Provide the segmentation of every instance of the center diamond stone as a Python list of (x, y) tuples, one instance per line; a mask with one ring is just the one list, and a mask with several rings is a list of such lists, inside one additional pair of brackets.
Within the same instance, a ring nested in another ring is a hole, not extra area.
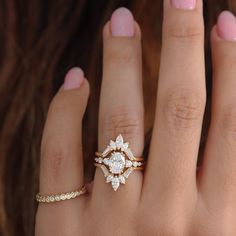
[(122, 173), (125, 166), (125, 158), (123, 154), (119, 152), (113, 152), (111, 155), (109, 162), (109, 168), (111, 172), (111, 173), (116, 174), (120, 174)]

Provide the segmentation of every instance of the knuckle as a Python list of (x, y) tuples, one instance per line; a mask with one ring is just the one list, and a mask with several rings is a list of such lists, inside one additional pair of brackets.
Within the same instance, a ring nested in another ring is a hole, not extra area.
[(130, 44), (126, 45), (121, 46), (123, 47), (118, 46), (116, 47), (112, 46), (107, 49), (105, 55), (105, 60), (111, 63), (116, 63), (128, 64), (136, 60), (137, 56), (137, 51), (134, 47), (134, 45), (129, 45)]
[(120, 133), (126, 137), (127, 139), (132, 140), (138, 135), (142, 135), (143, 125), (143, 112), (126, 110), (120, 109), (115, 110), (117, 111), (110, 112), (110, 114), (106, 115), (104, 119), (103, 118), (103, 122), (102, 127), (103, 125), (104, 129), (108, 134), (108, 136), (114, 137), (118, 134)]
[(170, 27), (168, 35), (172, 38), (175, 39), (179, 40), (177, 41), (189, 42), (198, 40), (202, 35), (201, 31), (198, 28), (194, 27), (186, 27), (180, 26), (182, 27)]
[(205, 106), (205, 102), (200, 94), (196, 93), (197, 92), (190, 90), (183, 89), (176, 91), (167, 93), (165, 98), (163, 99), (163, 103), (162, 105), (164, 117), (168, 124), (172, 127), (176, 129), (182, 129), (194, 127), (200, 123), (198, 122), (202, 119), (203, 111)]
[(58, 141), (54, 138), (53, 141), (45, 140), (42, 145), (41, 150), (42, 168), (46, 173), (50, 173), (51, 177), (51, 179), (57, 179), (57, 176), (64, 172), (64, 171), (67, 167), (69, 163), (68, 158), (70, 155), (70, 149), (65, 146), (62, 141)]
[(171, 22), (170, 22), (166, 28), (167, 32), (167, 36), (181, 42), (195, 42), (202, 38), (203, 36), (203, 26), (199, 20), (199, 18), (198, 17), (194, 17), (194, 19), (190, 19), (189, 21), (185, 21), (187, 20), (181, 18), (175, 19)]

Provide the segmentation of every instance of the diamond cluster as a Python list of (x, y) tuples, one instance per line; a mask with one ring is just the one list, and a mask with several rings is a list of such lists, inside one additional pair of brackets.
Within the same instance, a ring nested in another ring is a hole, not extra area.
[(106, 178), (106, 182), (111, 184), (112, 187), (115, 192), (118, 188), (119, 188), (120, 184), (125, 184), (126, 180), (133, 171), (135, 167), (140, 167), (143, 163), (139, 161), (136, 161), (136, 160), (132, 152), (129, 148), (129, 144), (124, 142), (122, 135), (119, 135), (116, 139), (115, 141), (110, 140), (110, 143), (101, 155), (101, 157), (97, 157), (95, 158), (95, 162), (99, 163), (102, 170)]

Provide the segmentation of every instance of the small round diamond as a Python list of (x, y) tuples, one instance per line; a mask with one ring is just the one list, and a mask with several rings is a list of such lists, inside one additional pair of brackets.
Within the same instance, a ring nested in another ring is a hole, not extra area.
[(138, 162), (134, 161), (133, 164), (134, 167), (137, 167), (138, 166)]
[(56, 201), (60, 201), (60, 196), (58, 195), (56, 195), (55, 198)]
[(133, 164), (132, 161), (128, 160), (126, 160), (126, 167), (129, 167), (127, 168), (132, 167)]
[(51, 198), (49, 198), (51, 202), (54, 202), (55, 200), (56, 199), (52, 196), (49, 197)]
[(122, 173), (125, 166), (125, 158), (122, 153), (118, 152), (114, 152), (114, 154), (113, 152), (110, 158), (109, 164), (109, 168), (111, 172), (111, 173), (115, 174), (119, 174)]

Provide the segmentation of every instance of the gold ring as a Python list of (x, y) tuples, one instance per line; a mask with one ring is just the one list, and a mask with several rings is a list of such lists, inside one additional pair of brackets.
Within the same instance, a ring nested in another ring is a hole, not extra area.
[[(135, 160), (138, 161), (144, 161), (144, 158), (142, 157), (135, 157)], [(95, 151), (95, 155), (98, 157), (103, 157), (102, 153), (96, 152)]]
[(39, 192), (36, 196), (36, 201), (42, 203), (50, 203), (62, 201), (73, 199), (82, 195), (86, 193), (87, 191), (86, 187), (84, 186), (79, 189), (74, 191), (73, 191), (60, 194), (46, 195), (41, 195)]
[(135, 170), (143, 170), (145, 162), (144, 163), (144, 158), (140, 157), (135, 157), (129, 147), (129, 143), (125, 143), (121, 134), (117, 136), (115, 141), (111, 140), (110, 143), (102, 153), (96, 152), (95, 154), (96, 156), (94, 160), (94, 165), (101, 168), (106, 179), (106, 183), (110, 183), (114, 191), (115, 191), (119, 188), (120, 184), (125, 184), (127, 179), (131, 173)]
[[(139, 166), (141, 167), (130, 167), (134, 170), (144, 170), (144, 166)], [(102, 164), (94, 163), (94, 166), (102, 168), (103, 165)]]

